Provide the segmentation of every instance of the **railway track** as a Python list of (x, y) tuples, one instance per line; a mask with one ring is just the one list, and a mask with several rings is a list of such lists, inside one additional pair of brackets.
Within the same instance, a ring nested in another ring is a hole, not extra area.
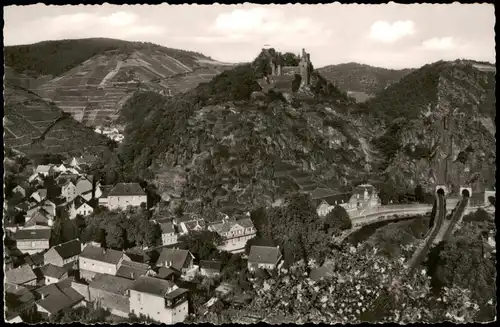
[(417, 267), (418, 267), (425, 257), (428, 251), (432, 245), (442, 226), (446, 216), (445, 203), (445, 198), (444, 194), (437, 194), (436, 206), (436, 213), (434, 225), (428, 233), (423, 245), (419, 248), (417, 250), (407, 264), (408, 268), (408, 273), (410, 273)]

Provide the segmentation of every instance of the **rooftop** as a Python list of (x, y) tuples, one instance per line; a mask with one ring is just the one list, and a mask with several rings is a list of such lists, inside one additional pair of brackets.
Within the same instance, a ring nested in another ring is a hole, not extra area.
[(55, 278), (59, 279), (64, 276), (67, 272), (67, 270), (61, 267), (56, 266), (50, 263), (49, 263), (40, 268), (44, 276), (52, 277)]
[(131, 279), (135, 279), (141, 276), (146, 275), (149, 270), (149, 265), (147, 264), (135, 262), (124, 260), (121, 264), (116, 273), (116, 276)]
[(17, 230), (15, 234), (15, 238), (17, 241), (22, 240), (49, 240), (50, 238), (51, 233), (51, 229), (25, 229), (21, 230)]
[(127, 290), (131, 289), (134, 283), (134, 281), (127, 278), (105, 274), (97, 274), (94, 279), (89, 285), (89, 287), (106, 291), (110, 293), (121, 295), (126, 295)]
[(91, 259), (98, 261), (109, 263), (117, 265), (120, 260), (124, 254), (123, 252), (111, 249), (106, 249), (98, 247), (91, 245), (87, 245), (83, 250), (80, 255), (80, 257)]
[(144, 276), (140, 276), (134, 283), (132, 289), (138, 292), (146, 293), (160, 296), (165, 297), (176, 285), (170, 281), (152, 277)]
[(263, 246), (255, 246), (255, 245), (251, 247), (250, 252), (248, 259), (249, 264), (250, 263), (275, 264), (276, 264), (281, 255), (279, 248), (275, 247)]
[(77, 239), (75, 239), (70, 241), (57, 245), (52, 248), (53, 249), (64, 259), (70, 258), (74, 256), (79, 255), (81, 252), (82, 243)]
[(146, 196), (146, 194), (139, 184), (137, 183), (118, 183), (111, 189), (108, 195), (109, 196)]
[(167, 248), (163, 248), (157, 261), (157, 265), (164, 266), (165, 263), (172, 263), (169, 265), (180, 272), (189, 255), (191, 255), (188, 250), (180, 249)]
[(80, 302), (84, 300), (84, 296), (79, 293), (71, 287), (61, 288), (55, 284), (51, 284), (47, 286), (54, 286), (46, 290), (48, 292), (44, 293), (45, 298), (38, 301), (37, 300), (37, 304), (43, 308), (51, 314), (55, 314), (65, 309), (70, 308)]
[(9, 283), (17, 285), (21, 285), (36, 279), (36, 275), (33, 270), (29, 265), (26, 264), (16, 268), (5, 271), (5, 279), (7, 283)]

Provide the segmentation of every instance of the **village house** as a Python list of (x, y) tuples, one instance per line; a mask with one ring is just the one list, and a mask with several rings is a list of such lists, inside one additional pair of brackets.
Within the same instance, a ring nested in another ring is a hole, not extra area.
[(161, 323), (170, 324), (181, 323), (185, 320), (189, 313), (188, 296), (188, 290), (182, 288), (178, 288), (173, 282), (156, 278), (143, 276), (136, 280), (130, 291), (130, 311), (137, 315), (142, 314), (152, 319)]
[(198, 267), (194, 266), (194, 257), (189, 250), (180, 249), (174, 248), (163, 248), (160, 254), (156, 264), (157, 267), (169, 267), (174, 269), (180, 272), (183, 278), (188, 278), (192, 276)]
[(51, 169), (52, 165), (38, 165), (36, 168), (35, 173), (45, 176), (45, 177), (49, 176)]
[(62, 162), (59, 166), (55, 165), (52, 168), (52, 170), (56, 173), (65, 173), (68, 169)]
[(176, 244), (177, 242), (177, 235), (175, 231), (175, 227), (171, 221), (163, 221), (159, 223), (162, 233), (162, 243), (163, 245), (167, 245)]
[(35, 292), (40, 299), (36, 302), (37, 311), (43, 316), (48, 317), (55, 315), (66, 309), (79, 307), (85, 305), (85, 297), (71, 287), (71, 282), (67, 279), (60, 282), (47, 285), (36, 290)]
[(25, 264), (17, 268), (11, 269), (5, 272), (5, 282), (13, 285), (20, 286), (36, 286), (37, 282), (37, 277), (35, 273), (29, 265)]
[(48, 263), (41, 267), (41, 271), (44, 277), (45, 281), (45, 285), (47, 285), (60, 282), (62, 280), (68, 278), (68, 270), (62, 267), (56, 266), (52, 264)]
[(204, 220), (202, 219), (198, 219), (198, 218), (194, 220), (184, 221), (179, 222), (180, 232), (182, 235), (186, 235), (192, 232), (197, 232), (202, 231), (206, 229), (206, 224)]
[(76, 196), (76, 187), (72, 182), (71, 180), (66, 180), (66, 181), (61, 187), (61, 196), (65, 198), (67, 202), (72, 201)]
[(317, 206), (317, 212), (319, 217), (323, 217), (333, 210), (333, 208), (337, 205), (347, 209), (349, 204), (349, 200), (353, 193), (342, 193), (338, 194), (330, 195), (326, 197), (318, 199), (315, 202)]
[(214, 260), (200, 260), (199, 265), (199, 269), (200, 275), (210, 277), (212, 277), (220, 275), (222, 268), (222, 264), (220, 261)]
[(28, 178), (28, 182), (33, 185), (39, 185), (43, 183), (43, 175), (39, 174), (35, 172)]
[(114, 210), (119, 209), (125, 210), (129, 206), (135, 207), (139, 207), (142, 203), (147, 204), (147, 195), (138, 183), (118, 183), (111, 189), (107, 197), (108, 201), (107, 205), (110, 210)]
[(181, 276), (180, 272), (172, 268), (168, 267), (155, 267), (156, 276), (155, 274), (153, 277), (158, 278), (166, 280), (174, 281), (178, 280)]
[(120, 277), (134, 280), (141, 276), (144, 276), (152, 274), (152, 270), (151, 270), (149, 265), (145, 263), (141, 263), (127, 260), (123, 260), (120, 265), (116, 273), (116, 276)]
[(134, 285), (134, 280), (106, 274), (96, 274), (93, 280), (88, 285), (75, 282), (72, 283), (72, 287), (77, 291), (84, 296), (87, 302), (99, 302), (102, 307), (109, 310), (114, 315), (125, 318), (128, 318), (130, 309), (129, 296), (129, 289)]
[(39, 189), (32, 193), (31, 198), (38, 202), (39, 203), (46, 199), (47, 195), (47, 190), (45, 189)]
[(25, 264), (29, 265), (32, 269), (39, 268), (44, 265), (44, 254), (42, 253), (36, 253), (34, 254), (26, 254), (22, 259), (24, 263)]
[(22, 230), (17, 230), (15, 234), (15, 238), (18, 249), (23, 253), (27, 253), (32, 254), (43, 251), (49, 249), (49, 244), (51, 232), (51, 229), (24, 229)]
[(91, 192), (90, 193), (90, 200), (92, 197), (93, 186), (91, 181), (86, 178), (82, 176), (83, 177), (80, 177), (76, 183), (75, 188), (76, 186), (76, 194), (79, 195), (80, 195)]
[(353, 192), (346, 209), (354, 209), (363, 210), (375, 208), (381, 205), (381, 201), (378, 195), (378, 193), (374, 186), (369, 184), (362, 184), (354, 188)]
[(26, 193), (30, 186), (25, 183), (21, 183), (12, 189), (12, 193), (16, 193), (21, 195), (23, 198), (26, 197)]
[(248, 270), (252, 272), (258, 269), (272, 270), (276, 269), (280, 262), (282, 257), (279, 247), (261, 246), (255, 246), (255, 245), (251, 247), (247, 262), (248, 266)]
[(250, 218), (245, 217), (239, 220), (229, 219), (224, 219), (219, 222), (213, 223), (208, 226), (208, 230), (215, 232), (223, 238), (224, 242), (221, 246), (217, 247), (221, 250), (236, 253), (243, 252), (247, 241), (256, 236), (256, 230)]
[(101, 185), (100, 188), (101, 193), (100, 196), (97, 196), (96, 194), (96, 198), (98, 198), (98, 205), (101, 206), (107, 207), (108, 205), (108, 197), (109, 193), (113, 187), (112, 185)]
[(27, 220), (25, 224), (22, 229), (50, 229), (54, 222), (54, 217), (49, 214), (48, 212), (41, 208), (36, 208), (36, 211), (35, 211), (28, 216), (27, 214), (26, 218)]
[(62, 243), (52, 247), (43, 255), (45, 264), (51, 264), (60, 267), (65, 267), (70, 264), (74, 269), (78, 261), (78, 259), (84, 245), (77, 239)]
[(111, 249), (106, 249), (90, 245), (86, 245), (80, 254), (79, 261), (80, 277), (90, 281), (97, 273), (116, 275), (119, 266), (123, 260), (131, 260), (123, 252)]
[(78, 215), (80, 215), (84, 217), (88, 216), (92, 214), (94, 210), (94, 208), (88, 204), (88, 203), (82, 196), (78, 195), (69, 205), (68, 203), (68, 214), (70, 219), (74, 219)]
[(8, 322), (19, 322), (19, 318), (15, 319), (21, 315), (29, 315), (36, 312), (35, 297), (31, 291), (27, 287), (6, 283), (4, 285), (4, 305), (5, 317)]
[(45, 199), (41, 205), (41, 208), (51, 216), (54, 217), (56, 216), (56, 204), (53, 202), (47, 199), (46, 200)]

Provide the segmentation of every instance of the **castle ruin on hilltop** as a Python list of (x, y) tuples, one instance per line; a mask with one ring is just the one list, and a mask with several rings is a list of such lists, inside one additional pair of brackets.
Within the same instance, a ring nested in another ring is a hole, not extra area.
[(296, 78), (296, 74), (300, 76), (300, 87), (311, 85), (310, 84), (311, 67), (310, 54), (303, 49), (301, 55), (299, 55), (299, 64), (296, 66), (283, 66), (283, 55), (278, 51), (275, 56), (272, 56), (267, 49), (263, 49), (264, 54), (267, 56), (271, 69), (271, 74), (264, 77), (259, 83), (265, 93), (271, 89), (276, 89), (285, 92), (292, 92), (292, 85)]

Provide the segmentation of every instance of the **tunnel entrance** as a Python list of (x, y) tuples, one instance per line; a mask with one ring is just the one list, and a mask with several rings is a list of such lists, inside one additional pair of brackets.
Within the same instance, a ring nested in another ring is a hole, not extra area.
[(462, 192), (462, 196), (465, 197), (470, 197), (470, 193), (468, 189), (463, 189)]
[(443, 188), (439, 188), (437, 191), (437, 194), (440, 195), (445, 195), (445, 192)]

